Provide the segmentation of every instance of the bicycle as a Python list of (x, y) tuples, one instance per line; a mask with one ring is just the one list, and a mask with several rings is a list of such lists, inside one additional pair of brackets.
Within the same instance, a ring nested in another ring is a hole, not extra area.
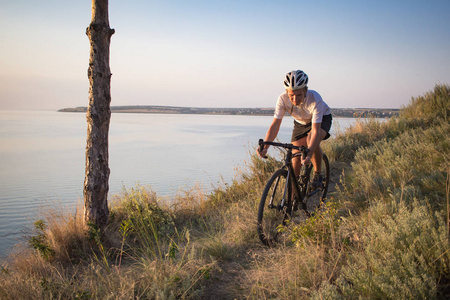
[[(325, 199), (328, 189), (330, 173), (329, 161), (325, 153), (322, 157), (322, 164), (321, 173), (323, 180), (320, 181), (318, 186), (313, 185), (311, 181), (311, 176), (315, 170), (312, 164), (301, 166), (299, 179), (296, 178), (293, 167), (292, 159), (301, 155), (303, 158), (307, 156), (309, 149), (304, 146), (295, 146), (291, 144), (280, 143), (264, 141), (260, 138), (259, 143), (259, 148), (261, 152), (265, 144), (286, 149), (286, 154), (283, 166), (275, 172), (268, 181), (262, 194), (259, 206), (257, 219), (258, 233), (261, 240), (265, 245), (272, 246), (276, 244), (286, 225), (291, 222), (294, 213), (303, 211), (307, 218), (312, 215), (316, 209), (318, 209)], [(293, 150), (299, 150), (300, 152), (293, 153)]]

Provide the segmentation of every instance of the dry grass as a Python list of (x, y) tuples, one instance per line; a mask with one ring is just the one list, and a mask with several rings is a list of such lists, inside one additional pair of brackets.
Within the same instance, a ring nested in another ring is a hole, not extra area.
[[(286, 243), (268, 249), (259, 242), (255, 228), (257, 206), (264, 184), (280, 163), (274, 158), (264, 161), (252, 155), (230, 184), (224, 184), (207, 194), (200, 187), (181, 192), (173, 199), (160, 199), (150, 188), (138, 186), (124, 191), (112, 200), (110, 224), (103, 235), (82, 222), (82, 208), (73, 213), (61, 210), (49, 211), (44, 218), (36, 223), (36, 231), (30, 240), (32, 246), (15, 254), (3, 266), (0, 275), (0, 299), (286, 299), (388, 299), (447, 298), (449, 294), (450, 271), (449, 212), (449, 158), (448, 86), (438, 86), (435, 91), (412, 101), (411, 107), (406, 108), (402, 117), (379, 123), (373, 120), (359, 122), (324, 145), (334, 170), (345, 170), (338, 188), (332, 193), (328, 208), (302, 223), (288, 226)], [(425, 106), (441, 107), (442, 102), (448, 106), (439, 110), (434, 118), (429, 115), (437, 110), (423, 110)]]

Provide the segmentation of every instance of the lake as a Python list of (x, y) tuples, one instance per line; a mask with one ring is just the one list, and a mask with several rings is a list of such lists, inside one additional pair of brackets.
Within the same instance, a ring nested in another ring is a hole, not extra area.
[[(118, 194), (123, 187), (130, 188), (138, 184), (145, 186), (149, 185), (159, 196), (171, 198), (181, 190), (185, 190), (198, 184), (207, 192), (225, 182), (230, 182), (236, 173), (236, 168), (244, 165), (244, 161), (249, 158), (249, 151), (254, 151), (259, 138), (263, 138), (272, 120), (271, 116), (127, 114), (113, 113), (111, 119), (109, 143), (110, 187), (109, 195)], [(12, 246), (22, 240), (23, 232), (29, 230), (39, 217), (39, 212), (49, 206), (75, 207), (78, 202), (82, 201), (83, 193), (86, 135), (86, 117), (84, 113), (60, 113), (53, 111), (0, 111), (0, 258), (5, 258)], [(287, 116), (283, 121), (279, 136), (281, 141), (290, 142), (293, 118)], [(332, 129), (345, 129), (353, 123), (356, 119), (334, 118)]]

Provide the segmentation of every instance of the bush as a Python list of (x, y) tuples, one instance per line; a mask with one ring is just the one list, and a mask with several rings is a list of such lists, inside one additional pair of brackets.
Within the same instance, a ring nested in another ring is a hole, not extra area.
[(348, 265), (343, 268), (340, 277), (336, 283), (346, 299), (357, 299), (361, 296), (378, 299), (434, 299), (438, 294), (440, 281), (446, 283), (449, 278), (450, 264), (450, 246), (447, 225), (441, 213), (434, 212), (416, 200), (410, 206), (401, 201), (396, 207), (389, 204), (379, 203), (371, 208), (372, 219), (369, 226), (364, 230), (360, 250), (353, 253), (350, 257)]
[(415, 98), (413, 97), (409, 105), (405, 107), (403, 107), (400, 113), (401, 118), (408, 119), (419, 119), (428, 124), (436, 124), (440, 122), (448, 122), (450, 113), (450, 85), (439, 84), (435, 86), (434, 90), (429, 92), (424, 95)]
[(115, 232), (119, 231), (127, 247), (138, 253), (161, 258), (165, 253), (165, 248), (170, 241), (170, 237), (175, 233), (175, 225), (173, 215), (166, 209), (161, 208), (155, 193), (147, 188), (138, 186), (129, 190), (123, 190), (120, 200), (115, 202), (111, 209), (111, 222)]
[(446, 194), (445, 184), (450, 161), (450, 137), (448, 133), (450, 129), (450, 124), (444, 124), (440, 127), (433, 127), (427, 130), (417, 129), (408, 131), (391, 141), (384, 140), (377, 142), (372, 146), (360, 150), (356, 155), (355, 160), (352, 164), (353, 172), (352, 177), (347, 179), (347, 196), (352, 195), (356, 201), (373, 201), (373, 199), (385, 199), (389, 202), (392, 194), (400, 195), (407, 190), (414, 190), (417, 197), (427, 196), (427, 201), (431, 201), (433, 205), (441, 208), (446, 204), (442, 202)]

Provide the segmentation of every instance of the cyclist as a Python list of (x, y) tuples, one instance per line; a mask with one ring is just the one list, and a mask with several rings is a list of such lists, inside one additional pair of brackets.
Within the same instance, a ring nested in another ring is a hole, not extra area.
[[(322, 179), (320, 175), (322, 158), (322, 150), (320, 146), (321, 141), (330, 138), (329, 132), (332, 124), (332, 116), (329, 106), (323, 101), (321, 96), (315, 91), (307, 89), (308, 77), (302, 70), (295, 70), (288, 73), (284, 80), (284, 86), (286, 91), (279, 96), (277, 101), (273, 120), (265, 137), (265, 141), (273, 141), (277, 136), (283, 118), (287, 111), (294, 119), (294, 125), (291, 142), (296, 146), (308, 146), (309, 152), (306, 158), (296, 157), (293, 160), (293, 165), (296, 176), (298, 177), (300, 172), (300, 168), (302, 164), (308, 164), (312, 163), (316, 171), (313, 181), (313, 186), (319, 186)], [(269, 145), (266, 145), (262, 151), (257, 150), (259, 156), (264, 157), (266, 156)]]

